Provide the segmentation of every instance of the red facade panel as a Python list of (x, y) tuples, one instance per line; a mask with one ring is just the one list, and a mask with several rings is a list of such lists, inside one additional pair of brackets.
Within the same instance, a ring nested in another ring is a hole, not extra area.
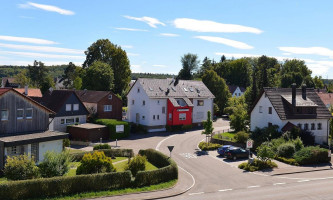
[(173, 126), (174, 125), (191, 125), (192, 123), (192, 110), (193, 108), (189, 106), (178, 107), (174, 107), (172, 103), (168, 99), (167, 108), (167, 125)]

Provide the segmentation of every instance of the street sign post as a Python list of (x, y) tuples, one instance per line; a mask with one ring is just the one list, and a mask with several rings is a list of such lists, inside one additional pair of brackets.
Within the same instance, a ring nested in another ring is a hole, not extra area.
[(167, 146), (170, 152), (170, 159), (171, 157), (171, 153), (174, 148), (174, 146)]
[(253, 140), (250, 139), (246, 141), (246, 148), (248, 149), (249, 153), (249, 163), (252, 163), (253, 161), (253, 159), (251, 159), (251, 154), (250, 149), (253, 148)]
[(328, 157), (331, 157), (331, 150), (328, 150)]

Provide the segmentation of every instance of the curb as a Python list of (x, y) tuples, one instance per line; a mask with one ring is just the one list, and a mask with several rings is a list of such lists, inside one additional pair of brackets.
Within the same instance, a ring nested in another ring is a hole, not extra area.
[(333, 170), (333, 168), (326, 168), (324, 169), (307, 170), (303, 171), (290, 172), (280, 173), (269, 175), (272, 176), (284, 175), (291, 174), (306, 173), (309, 172), (322, 171), (329, 170)]

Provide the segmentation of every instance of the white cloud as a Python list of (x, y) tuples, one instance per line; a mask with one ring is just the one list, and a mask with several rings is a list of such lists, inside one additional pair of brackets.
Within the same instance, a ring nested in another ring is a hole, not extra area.
[(31, 8), (35, 8), (40, 9), (45, 11), (54, 12), (58, 13), (62, 15), (72, 15), (76, 14), (72, 11), (63, 9), (55, 6), (43, 4), (39, 4), (31, 2), (27, 2), (26, 4), (19, 4), (19, 7), (22, 8), (28, 9)]
[(130, 28), (126, 28), (121, 27), (117, 28), (114, 28), (118, 30), (129, 31), (139, 31), (146, 32), (149, 30), (140, 29)]
[(169, 37), (178, 37), (179, 35), (178, 34), (168, 33), (162, 33), (159, 35)]
[(166, 65), (155, 64), (151, 66), (155, 67), (166, 68), (168, 67)]
[(259, 34), (263, 32), (259, 29), (251, 27), (234, 24), (225, 24), (207, 20), (199, 20), (187, 18), (178, 18), (173, 21), (176, 28), (183, 29), (190, 31), (203, 32), (208, 32), (229, 33), (240, 33), (242, 32)]
[(13, 55), (26, 57), (35, 58), (44, 58), (61, 59), (69, 59), (84, 60), (85, 58), (84, 56), (80, 56), (66, 55), (48, 54), (38, 53), (28, 52), (24, 52), (6, 51), (0, 51), (0, 54)]
[(237, 41), (223, 38), (219, 37), (207, 36), (196, 36), (193, 38), (196, 38), (212, 42), (222, 44), (236, 48), (241, 49), (253, 49), (254, 47), (242, 42)]
[(0, 35), (0, 40), (8, 41), (21, 42), (25, 43), (42, 44), (57, 44), (56, 42), (48, 40), (41, 39), (35, 38), (22, 37), (8, 36)]
[(137, 73), (143, 72), (142, 71), (141, 65), (131, 65), (131, 68), (132, 72)]
[(333, 50), (323, 47), (279, 47), (279, 50), (284, 51), (291, 54), (296, 54), (311, 55), (315, 55), (326, 56), (332, 58), (333, 58)]
[(140, 18), (140, 17), (124, 16), (125, 18), (129, 19), (143, 22), (149, 25), (150, 27), (157, 28), (156, 24), (157, 25), (160, 25), (165, 26), (165, 24), (161, 22), (157, 19), (156, 18), (148, 17), (145, 16)]
[(44, 46), (40, 46), (22, 45), (8, 44), (0, 43), (0, 47), (8, 48), (13, 49), (25, 50), (32, 51), (46, 52), (61, 53), (78, 54), (83, 54), (84, 52), (84, 50), (71, 49), (54, 47)]
[(131, 45), (121, 45), (122, 48), (132, 49), (134, 47)]
[[(18, 59), (13, 60), (7, 59), (9, 60), (1, 60), (1, 64), (4, 65), (22, 66), (32, 65), (34, 61), (33, 59), (31, 60), (16, 60)], [(68, 64), (69, 63), (68, 59), (67, 61), (50, 61), (44, 60), (42, 61), (45, 65), (49, 66), (56, 65)], [(72, 62), (77, 66), (81, 66), (82, 64), (82, 62)]]

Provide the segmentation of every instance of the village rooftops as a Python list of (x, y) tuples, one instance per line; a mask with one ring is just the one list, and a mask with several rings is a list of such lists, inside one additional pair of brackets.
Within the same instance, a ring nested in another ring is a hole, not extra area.
[(44, 131), (46, 132), (34, 133), (27, 134), (21, 135), (16, 135), (12, 136), (0, 137), (0, 141), (5, 143), (5, 146), (15, 146), (34, 143), (41, 142), (43, 142), (53, 140), (58, 140), (68, 138), (68, 133), (61, 132), (55, 131)]
[[(318, 107), (318, 105), (308, 98), (303, 100), (302, 95), (296, 95), (296, 107)], [(288, 103), (292, 104), (292, 95), (281, 95)]]
[(185, 98), (183, 97), (192, 98), (215, 98), (213, 94), (209, 90), (202, 81), (186, 80), (178, 80), (170, 78), (164, 79), (157, 79), (139, 78), (137, 81), (140, 83), (147, 94), (151, 98)]

